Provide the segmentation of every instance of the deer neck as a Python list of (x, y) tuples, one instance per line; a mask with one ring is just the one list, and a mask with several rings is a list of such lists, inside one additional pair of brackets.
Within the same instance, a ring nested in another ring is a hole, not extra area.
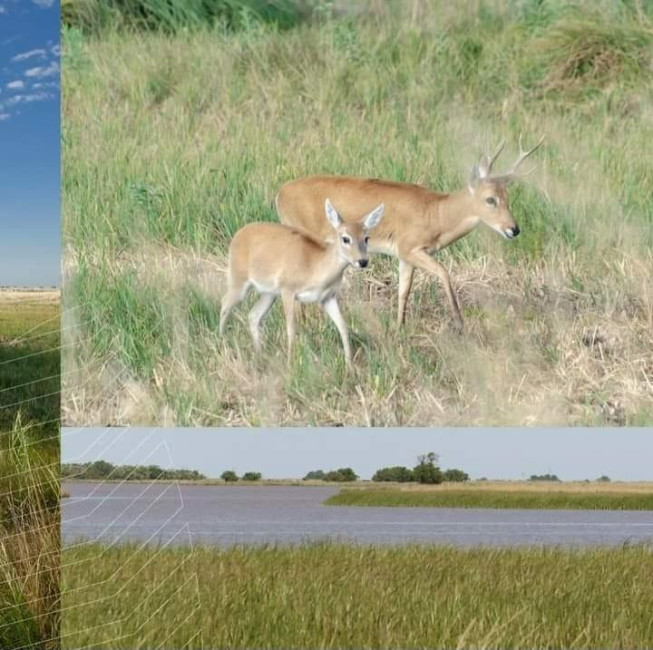
[(471, 232), (480, 222), (479, 217), (474, 214), (473, 205), (473, 198), (466, 188), (460, 191), (450, 194), (440, 200), (433, 206), (431, 211), (435, 214), (438, 232), (436, 249), (441, 249), (445, 247)]
[(322, 261), (318, 268), (318, 272), (320, 283), (325, 286), (339, 283), (343, 275), (345, 270), (349, 264), (340, 254), (339, 243), (336, 241), (328, 245), (324, 252)]

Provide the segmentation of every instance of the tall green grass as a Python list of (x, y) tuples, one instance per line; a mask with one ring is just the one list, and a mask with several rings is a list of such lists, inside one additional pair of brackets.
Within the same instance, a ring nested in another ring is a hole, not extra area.
[(19, 417), (12, 430), (0, 433), (0, 647), (9, 649), (52, 650), (59, 648), (59, 618), (60, 612), (59, 589), (59, 444), (58, 437), (45, 438), (32, 427), (23, 426)]
[(427, 546), (372, 547), (320, 544), (292, 547), (208, 548), (145, 548), (134, 545), (111, 547), (86, 543), (63, 551), (64, 648), (106, 647), (351, 648), (440, 648), (444, 647), (543, 648), (649, 647), (653, 642), (653, 624), (651, 620), (653, 553), (645, 546), (575, 551), (559, 549), (462, 549)]
[(548, 490), (519, 492), (514, 490), (509, 491), (478, 489), (449, 489), (445, 491), (430, 490), (426, 491), (393, 489), (389, 488), (377, 489), (361, 488), (363, 489), (344, 489), (325, 501), (325, 505), (341, 506), (398, 507), (485, 508), (538, 509), (630, 510), (653, 510), (653, 493), (620, 493), (616, 491), (602, 492), (580, 492)]
[(259, 23), (269, 23), (285, 29), (295, 26), (307, 16), (308, 4), (289, 0), (62, 0), (61, 7), (62, 22), (65, 26), (78, 28), (92, 34), (116, 27), (174, 32), (186, 29), (194, 29), (218, 25), (231, 30), (247, 29)]
[[(69, 376), (64, 403), (67, 423), (286, 424), (593, 424), (642, 425), (653, 421), (651, 392), (653, 297), (648, 279), (653, 262), (653, 217), (649, 115), (653, 42), (650, 10), (642, 5), (578, 2), (481, 3), (476, 12), (446, 3), (361, 3), (359, 16), (347, 13), (311, 20), (285, 32), (262, 24), (234, 31), (212, 28), (168, 32), (107, 29), (91, 37), (76, 29), (64, 32), (64, 149), (63, 214), (67, 251), (66, 292), (72, 348), (64, 360)], [(368, 273), (348, 273), (342, 299), (355, 348), (355, 372), (346, 374), (336, 331), (318, 310), (307, 310), (290, 373), (285, 369), (283, 318), (277, 305), (264, 323), (264, 354), (255, 355), (247, 328), (235, 318), (223, 340), (217, 334), (227, 246), (236, 230), (248, 222), (277, 220), (271, 202), (283, 181), (314, 173), (354, 174), (423, 183), (439, 191), (458, 190), (483, 149), (505, 138), (509, 144), (503, 163), (508, 165), (521, 132), (529, 143), (545, 132), (547, 144), (537, 153), (538, 173), (511, 190), (511, 206), (523, 234), (509, 245), (482, 228), (438, 256), (452, 271), (469, 328), (462, 342), (448, 330), (449, 313), (436, 281), (418, 274), (404, 331), (393, 328), (397, 280), (396, 264), (378, 255)]]
[(0, 649), (56, 650), (59, 646), (59, 470), (60, 333), (58, 300), (51, 294), (8, 292), (0, 294)]

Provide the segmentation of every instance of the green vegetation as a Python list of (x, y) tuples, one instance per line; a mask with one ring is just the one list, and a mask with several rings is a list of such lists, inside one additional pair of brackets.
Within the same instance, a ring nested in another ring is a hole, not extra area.
[(66, 479), (93, 480), (153, 480), (174, 481), (179, 480), (183, 481), (204, 480), (205, 476), (196, 470), (178, 469), (163, 469), (156, 465), (143, 466), (137, 465), (120, 465), (116, 466), (104, 460), (98, 460), (93, 462), (81, 463), (64, 463), (61, 467), (61, 478)]
[[(288, 31), (261, 20), (235, 28), (161, 29), (136, 33), (131, 29), (63, 30), (63, 206), (70, 352), (65, 359), (65, 420), (66, 424), (287, 425), (643, 425), (653, 423), (652, 370), (653, 159), (651, 122), (653, 35), (651, 3), (539, 0), (482, 2), (474, 13), (445, 2), (380, 3), (364, 0), (334, 16), (325, 11)], [(355, 371), (346, 373), (335, 328), (315, 309), (306, 308), (291, 369), (285, 366), (285, 334), (281, 311), (276, 305), (265, 323), (263, 354), (255, 354), (246, 324), (235, 322), (224, 339), (217, 336), (227, 245), (238, 228), (252, 221), (277, 220), (271, 201), (286, 180), (318, 172), (354, 174), (423, 183), (439, 191), (459, 190), (485, 147), (507, 139), (503, 165), (510, 164), (520, 132), (528, 144), (545, 132), (546, 142), (535, 158), (539, 171), (511, 190), (511, 207), (523, 233), (509, 244), (483, 227), (438, 255), (452, 273), (468, 328), (462, 340), (449, 329), (450, 312), (436, 281), (417, 273), (405, 329), (395, 330), (397, 263), (377, 255), (367, 271), (347, 274), (341, 302), (352, 331)]]
[(68, 27), (74, 27), (91, 34), (114, 28), (126, 28), (152, 30), (177, 31), (205, 26), (217, 26), (230, 30), (248, 29), (259, 23), (271, 23), (282, 28), (288, 28), (297, 24), (308, 15), (307, 7), (294, 0), (61, 0), (62, 23)]
[(372, 481), (377, 482), (395, 482), (402, 483), (413, 482), (425, 484), (440, 484), (444, 482), (465, 482), (469, 480), (469, 475), (465, 472), (459, 469), (451, 468), (443, 471), (438, 465), (438, 456), (433, 451), (418, 457), (418, 464), (411, 470), (402, 466), (385, 467), (377, 470), (372, 477)]
[(0, 648), (53, 649), (59, 648), (59, 520), (59, 388), (60, 384), (58, 291), (22, 291), (4, 288), (0, 292)]
[(19, 291), (7, 289), (0, 291), (0, 433), (11, 430), (19, 413), (24, 424), (36, 430), (45, 436), (58, 432), (60, 373), (60, 361), (59, 344), (60, 339), (58, 294), (54, 292)]
[(236, 482), (240, 479), (239, 478), (235, 471), (229, 470), (227, 470), (222, 473), (220, 478), (225, 482), (228, 483)]
[(561, 482), (557, 475), (553, 474), (545, 474), (543, 475), (531, 475), (528, 480), (532, 482)]
[(363, 506), (470, 508), (558, 509), (617, 510), (653, 510), (653, 492), (643, 493), (610, 491), (606, 492), (597, 491), (593, 492), (544, 490), (540, 491), (528, 490), (523, 491), (479, 488), (451, 489), (444, 490), (394, 489), (389, 488), (379, 489), (360, 488), (362, 489), (346, 489), (324, 501), (325, 505)]
[(294, 547), (206, 548), (143, 548), (138, 545), (111, 547), (89, 544), (63, 551), (64, 648), (92, 647), (365, 648), (433, 648), (452, 647), (516, 648), (535, 647), (545, 648), (650, 647), (653, 643), (653, 629), (650, 614), (653, 597), (653, 553), (644, 547), (574, 551), (558, 549), (462, 549), (427, 546), (377, 547), (319, 544)]
[(303, 479), (304, 481), (315, 480), (324, 480), (325, 476), (324, 470), (312, 470), (305, 475)]
[(18, 418), (13, 428), (0, 434), (0, 647), (36, 650), (54, 650), (59, 647), (59, 521), (59, 480), (58, 473), (59, 453), (58, 438), (44, 440), (41, 433), (28, 425), (22, 426)]
[(328, 471), (320, 470), (316, 470), (310, 471), (304, 476), (303, 481), (316, 480), (320, 480), (328, 482), (354, 482), (358, 480), (358, 476), (351, 467), (346, 467)]

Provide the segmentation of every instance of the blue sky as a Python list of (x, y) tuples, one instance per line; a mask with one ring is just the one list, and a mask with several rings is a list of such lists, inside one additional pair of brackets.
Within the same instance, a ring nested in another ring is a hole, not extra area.
[(616, 480), (653, 480), (653, 436), (650, 429), (604, 428), (578, 428), (561, 429), (475, 428), (436, 429), (416, 428), (397, 429), (317, 428), (146, 429), (142, 428), (62, 429), (62, 462), (82, 462), (102, 459), (117, 464), (156, 464), (162, 467), (197, 469), (209, 477), (217, 477), (226, 469), (233, 469), (240, 474), (246, 471), (261, 471), (266, 478), (301, 478), (310, 470), (350, 466), (363, 478), (369, 478), (379, 467), (393, 465), (415, 466), (417, 455), (432, 451), (439, 453), (441, 466), (463, 468), (472, 478), (523, 479), (533, 474), (555, 473), (563, 480), (594, 479), (605, 474)]
[(0, 222), (2, 229), (0, 240), (0, 285), (58, 285), (60, 263), (59, 78), (60, 63), (59, 40), (59, 5), (57, 0), (0, 0)]

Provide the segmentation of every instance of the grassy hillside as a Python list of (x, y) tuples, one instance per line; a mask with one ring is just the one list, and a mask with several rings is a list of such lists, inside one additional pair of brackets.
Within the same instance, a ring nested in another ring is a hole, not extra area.
[[(651, 424), (653, 420), (653, 239), (652, 112), (653, 25), (647, 3), (542, 2), (450, 3), (433, 1), (404, 3), (362, 2), (331, 17), (324, 10), (288, 30), (257, 19), (232, 30), (222, 23), (206, 29), (64, 31), (63, 124), (66, 332), (64, 419), (69, 424), (270, 425), (274, 424), (451, 425)], [(483, 227), (438, 255), (451, 271), (466, 316), (467, 332), (461, 339), (451, 331), (449, 309), (436, 281), (418, 273), (405, 329), (395, 330), (397, 263), (377, 255), (368, 271), (347, 273), (342, 302), (355, 347), (355, 372), (345, 372), (337, 331), (316, 308), (307, 308), (291, 370), (286, 370), (283, 319), (278, 304), (264, 322), (264, 353), (256, 356), (244, 319), (234, 319), (223, 340), (217, 334), (227, 246), (236, 229), (251, 221), (277, 219), (270, 202), (287, 179), (318, 172), (358, 174), (421, 183), (441, 192), (460, 189), (481, 152), (505, 138), (509, 144), (498, 167), (511, 164), (520, 132), (529, 144), (544, 132), (546, 145), (536, 154), (537, 172), (511, 190), (511, 206), (523, 234), (507, 243)]]
[(559, 549), (467, 550), (430, 546), (372, 547), (321, 544), (287, 547), (215, 549), (209, 548), (144, 548), (133, 545), (113, 547), (80, 544), (63, 552), (63, 647), (143, 648), (162, 647), (295, 648), (439, 648), (443, 647), (542, 648), (650, 647), (653, 642), (651, 617), (653, 553), (644, 547), (571, 551)]

